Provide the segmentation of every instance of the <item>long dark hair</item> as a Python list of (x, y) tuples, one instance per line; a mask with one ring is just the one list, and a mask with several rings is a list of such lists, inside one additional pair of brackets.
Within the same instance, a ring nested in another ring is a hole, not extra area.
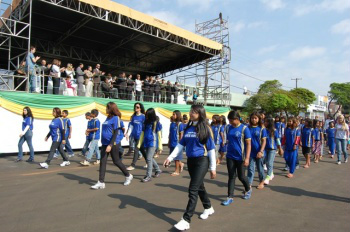
[(228, 115), (228, 119), (234, 120), (235, 119), (240, 120), (241, 119), (240, 114), (236, 111), (230, 111)]
[(266, 121), (266, 128), (271, 138), (274, 138), (275, 132), (274, 119), (272, 118), (267, 118)]
[[(211, 132), (207, 121), (206, 112), (204, 107), (200, 105), (192, 105), (191, 107), (191, 111), (193, 111), (199, 114), (199, 118), (198, 123), (196, 126), (196, 130), (197, 136), (201, 144), (206, 144)], [(185, 130), (186, 130), (192, 126), (193, 124), (194, 123), (190, 120)]]
[(108, 102), (106, 108), (107, 106), (107, 112), (108, 116), (106, 117), (110, 118), (114, 116), (119, 116), (117, 117), (121, 118), (121, 113), (118, 108), (116, 104), (117, 103), (112, 102)]
[(61, 109), (57, 107), (53, 108), (53, 110), (55, 113), (55, 118), (61, 117)]
[(132, 116), (135, 116), (136, 114), (135, 108), (137, 104), (138, 105), (140, 106), (140, 112), (143, 114), (145, 114), (145, 109), (142, 103), (138, 102), (137, 101), (134, 105), (133, 110), (134, 108), (134, 112)]
[(225, 126), (227, 124), (226, 119), (227, 118), (223, 115), (220, 116), (221, 122), (220, 120), (221, 124), (221, 125)]
[(182, 115), (180, 111), (179, 110), (176, 110), (172, 112), (176, 115), (176, 119), (174, 121), (177, 125), (181, 122), (183, 122)]
[(22, 115), (23, 118), (28, 117), (32, 117), (30, 118), (34, 119), (34, 117), (30, 108), (26, 106), (27, 107), (25, 107), (22, 109), (27, 111), (27, 115), (23, 115), (25, 114), (23, 112)]
[[(220, 116), (218, 115), (213, 115), (212, 118), (211, 126), (216, 125), (220, 123), (219, 120), (220, 120)], [(215, 124), (214, 122), (215, 119)]]
[(250, 115), (249, 120), (250, 126), (254, 125), (253, 124), (251, 120), (252, 117), (254, 116), (258, 117), (259, 121), (258, 122), (258, 126), (262, 127), (263, 125), (262, 124), (262, 120), (261, 116), (258, 112), (254, 112)]
[(153, 129), (154, 125), (154, 124), (157, 120), (157, 118), (154, 108), (151, 108), (147, 109), (147, 110), (145, 114), (145, 125), (151, 124), (152, 126), (152, 131), (154, 128)]

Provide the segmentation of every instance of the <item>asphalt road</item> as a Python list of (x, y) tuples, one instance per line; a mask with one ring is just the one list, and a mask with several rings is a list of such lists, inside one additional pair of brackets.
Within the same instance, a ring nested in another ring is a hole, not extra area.
[[(46, 170), (39, 169), (38, 163), (30, 164), (25, 162), (15, 163), (15, 156), (0, 157), (0, 231), (28, 232), (55, 231), (59, 232), (120, 231), (175, 231), (173, 225), (181, 218), (187, 203), (187, 189), (189, 181), (189, 175), (185, 168), (181, 176), (173, 177), (169, 175), (173, 168), (165, 169), (159, 179), (153, 179), (149, 184), (140, 182), (146, 171), (143, 167), (146, 161), (140, 160), (137, 164), (137, 169), (132, 172), (135, 178), (130, 186), (123, 186), (124, 178), (118, 168), (110, 161), (107, 168), (106, 181), (106, 190), (91, 190), (89, 186), (96, 182), (98, 177), (98, 166), (82, 167), (77, 163), (83, 159), (77, 156), (71, 159), (71, 165), (67, 167), (60, 167), (61, 158), (52, 161), (50, 168)], [(291, 231), (295, 232), (304, 231), (350, 231), (350, 163), (340, 165), (336, 165), (334, 160), (326, 157), (318, 164), (313, 163), (310, 169), (301, 168), (297, 170), (293, 179), (287, 179), (283, 170), (284, 162), (283, 158), (277, 157), (275, 163), (275, 179), (263, 190), (254, 189), (251, 200), (246, 201), (240, 198), (243, 188), (238, 178), (236, 182), (235, 201), (232, 205), (225, 207), (220, 205), (221, 201), (225, 199), (227, 191), (227, 171), (225, 165), (218, 166), (217, 179), (211, 181), (209, 173), (206, 177), (205, 184), (216, 213), (204, 221), (197, 218), (203, 209), (199, 200), (191, 225), (191, 231), (255, 231), (284, 232)], [(166, 157), (166, 150), (157, 160), (160, 165)], [(45, 161), (46, 155), (37, 155), (36, 162)], [(127, 165), (131, 163), (130, 157), (125, 157), (124, 161)], [(304, 163), (304, 158), (300, 157), (300, 162)]]

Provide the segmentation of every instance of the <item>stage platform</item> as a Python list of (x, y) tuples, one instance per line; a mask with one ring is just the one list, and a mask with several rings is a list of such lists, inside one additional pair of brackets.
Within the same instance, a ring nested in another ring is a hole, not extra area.
[[(98, 118), (103, 122), (106, 117), (105, 111), (107, 102), (114, 101), (118, 106), (122, 114), (122, 119), (127, 127), (131, 116), (133, 113), (133, 106), (136, 101), (110, 99), (87, 97), (75, 97), (59, 95), (52, 95), (34, 94), (18, 92), (0, 91), (0, 113), (1, 117), (0, 124), (0, 129), (5, 132), (0, 134), (0, 141), (5, 141), (0, 147), (0, 153), (13, 153), (18, 151), (17, 144), (21, 130), (22, 116), (22, 111), (25, 106), (29, 106), (32, 110), (34, 117), (33, 144), (35, 151), (48, 151), (51, 143), (43, 141), (49, 130), (48, 126), (52, 118), (52, 108), (58, 107), (69, 111), (69, 117), (71, 120), (73, 129), (71, 143), (73, 149), (81, 149), (85, 141), (85, 133), (87, 122), (85, 118), (85, 113), (94, 109), (98, 109), (100, 113)], [(168, 134), (170, 122), (170, 118), (174, 110), (179, 110), (184, 114), (188, 114), (191, 106), (189, 105), (156, 103), (152, 102), (142, 102), (146, 109), (151, 108), (155, 109), (163, 126), (163, 136), (162, 140), (165, 145), (168, 141)], [(208, 117), (211, 118), (213, 114), (227, 115), (230, 108), (218, 107), (205, 107)], [(124, 139), (121, 145), (128, 145), (127, 141)], [(26, 144), (23, 150), (28, 150)]]

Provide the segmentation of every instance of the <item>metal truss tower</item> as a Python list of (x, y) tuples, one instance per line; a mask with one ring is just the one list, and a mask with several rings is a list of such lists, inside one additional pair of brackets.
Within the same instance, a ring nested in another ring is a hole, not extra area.
[(195, 71), (196, 72), (189, 75), (179, 76), (177, 77), (177, 81), (183, 85), (194, 80), (195, 80), (197, 92), (204, 98), (204, 105), (211, 104), (215, 105), (228, 106), (230, 105), (231, 96), (230, 91), (230, 79), (229, 66), (231, 58), (231, 51), (229, 45), (229, 31), (228, 20), (223, 19), (221, 12), (218, 18), (200, 23), (196, 23), (195, 28), (195, 32), (200, 35), (222, 44), (223, 48), (220, 54), (199, 63), (194, 67)]
[[(30, 48), (31, 26), (32, 4), (32, 0), (13, 0), (0, 0), (0, 49), (7, 51), (8, 57), (8, 63), (7, 67), (8, 71), (17, 69), (20, 64), (20, 62), (24, 60), (28, 51)], [(14, 76), (7, 73), (0, 73), (0, 79), (3, 89), (11, 90), (15, 90), (13, 86), (13, 80)], [(22, 53), (14, 55), (12, 49), (15, 44), (21, 44), (25, 49)], [(23, 82), (27, 81), (28, 77), (23, 80)]]

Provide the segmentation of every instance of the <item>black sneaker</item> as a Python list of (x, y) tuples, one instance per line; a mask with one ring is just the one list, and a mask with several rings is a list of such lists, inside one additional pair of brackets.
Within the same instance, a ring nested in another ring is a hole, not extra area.
[(30, 163), (35, 161), (33, 160), (35, 159), (29, 159), (25, 161), (28, 162)]
[(145, 176), (142, 181), (142, 182), (147, 183), (145, 182), (150, 182), (151, 181), (151, 177)]
[(163, 171), (158, 171), (154, 173), (156, 174), (152, 177), (157, 178), (158, 178), (162, 172)]
[(18, 159), (18, 158), (14, 161), (17, 162), (21, 162), (22, 160), (23, 159)]

